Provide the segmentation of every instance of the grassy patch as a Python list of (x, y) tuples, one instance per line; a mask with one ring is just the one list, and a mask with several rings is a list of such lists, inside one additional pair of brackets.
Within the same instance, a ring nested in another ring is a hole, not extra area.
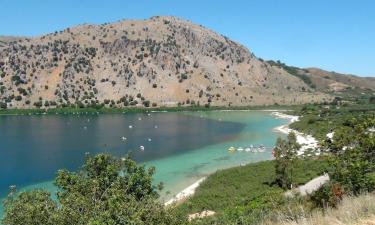
[[(224, 214), (234, 208), (239, 208), (243, 207), (252, 209), (268, 207), (269, 196), (280, 197), (284, 191), (273, 183), (275, 176), (275, 161), (266, 161), (245, 165), (247, 166), (236, 167), (224, 170), (218, 171), (207, 178), (197, 189), (195, 195), (179, 206), (177, 208), (178, 212), (186, 214), (198, 212), (206, 209), (215, 211), (219, 213)], [(295, 182), (299, 184), (303, 184), (326, 171), (328, 164), (326, 160), (322, 158), (311, 160), (300, 160), (295, 163)]]

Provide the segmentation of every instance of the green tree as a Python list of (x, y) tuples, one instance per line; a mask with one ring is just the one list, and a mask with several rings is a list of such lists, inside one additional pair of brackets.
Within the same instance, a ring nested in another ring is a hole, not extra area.
[(375, 118), (365, 118), (360, 120), (356, 119), (352, 119), (347, 126), (336, 129), (334, 135), (333, 140), (329, 140), (326, 145), (333, 153), (331, 162), (332, 168), (330, 175), (331, 179), (341, 184), (346, 192), (357, 195), (363, 192), (367, 192), (374, 189), (374, 183), (370, 176), (375, 170), (375, 135), (373, 131), (375, 124)]
[(276, 175), (276, 183), (281, 187), (285, 189), (289, 189), (293, 187), (293, 167), (294, 162), (297, 157), (297, 153), (301, 146), (297, 142), (296, 136), (294, 132), (290, 132), (286, 140), (279, 138), (277, 139), (276, 146), (274, 150), (274, 155), (276, 159), (275, 169)]
[(55, 184), (59, 190), (56, 195), (56, 200), (52, 199), (51, 194), (42, 190), (37, 190), (18, 194), (12, 191), (5, 202), (5, 216), (2, 222), (6, 225), (37, 224), (50, 225), (81, 224), (98, 225), (107, 224), (181, 224), (185, 222), (184, 218), (179, 220), (175, 217), (158, 202), (158, 190), (161, 190), (161, 185), (155, 186), (152, 183), (152, 177), (154, 173), (154, 168), (147, 169), (143, 166), (138, 166), (134, 161), (127, 157), (121, 159), (113, 157), (107, 154), (100, 154), (94, 157), (88, 155), (84, 164), (79, 172), (70, 172), (66, 170), (60, 170), (55, 180)]

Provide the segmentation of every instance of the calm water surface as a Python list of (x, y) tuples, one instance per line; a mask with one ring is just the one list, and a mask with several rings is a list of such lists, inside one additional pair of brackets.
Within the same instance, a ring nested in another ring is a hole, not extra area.
[[(90, 115), (72, 115), (68, 116), (56, 115), (34, 116), (0, 116), (0, 197), (4, 197), (8, 191), (9, 185), (15, 185), (19, 188), (31, 189), (37, 186), (53, 190), (52, 180), (58, 169), (64, 168), (75, 171), (82, 164), (86, 152), (93, 154), (101, 152), (107, 152), (120, 156), (130, 153), (136, 161), (156, 166), (155, 180), (165, 182), (165, 190), (174, 194), (201, 177), (220, 169), (244, 163), (270, 159), (270, 152), (260, 153), (243, 153), (229, 154), (227, 150), (231, 145), (236, 147), (263, 144), (267, 146), (273, 146), (278, 134), (273, 132), (273, 128), (287, 122), (272, 117), (269, 112), (245, 111), (213, 111), (209, 112), (195, 112), (141, 113)], [(140, 146), (144, 146), (144, 151), (140, 151)]]

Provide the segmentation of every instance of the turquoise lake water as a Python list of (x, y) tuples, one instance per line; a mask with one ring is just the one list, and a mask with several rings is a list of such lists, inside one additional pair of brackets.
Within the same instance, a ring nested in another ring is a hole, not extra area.
[[(262, 144), (268, 147), (272, 147), (280, 134), (274, 132), (272, 128), (285, 124), (287, 120), (273, 118), (269, 112), (255, 111), (211, 111), (207, 112), (168, 112), (91, 115), (72, 115), (68, 116), (56, 115), (34, 116), (0, 116), (0, 198), (6, 197), (9, 185), (16, 185), (18, 189), (25, 190), (36, 188), (43, 188), (54, 191), (52, 181), (57, 170), (61, 168), (76, 170), (82, 163), (86, 152), (93, 154), (101, 152), (107, 152), (120, 156), (130, 153), (137, 162), (156, 167), (155, 182), (163, 182), (165, 187), (162, 193), (162, 200), (166, 200), (193, 183), (200, 178), (218, 170), (246, 163), (271, 159), (271, 149), (261, 153), (238, 152), (233, 154), (226, 151), (230, 146), (243, 147)], [(140, 146), (144, 146), (144, 151), (140, 151)]]

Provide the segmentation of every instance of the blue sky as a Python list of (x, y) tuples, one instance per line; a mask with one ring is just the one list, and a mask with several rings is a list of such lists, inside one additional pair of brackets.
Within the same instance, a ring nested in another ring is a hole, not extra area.
[(245, 45), (260, 58), (280, 60), (288, 64), (303, 67), (319, 67), (327, 70), (355, 74), (363, 76), (375, 76), (375, 1), (371, 0), (246, 0), (184, 0), (108, 0), (104, 1), (88, 0), (0, 0), (0, 35), (38, 35), (51, 32), (82, 23), (101, 23), (115, 21), (122, 19), (142, 19), (157, 15), (173, 15), (188, 19), (225, 35)]

